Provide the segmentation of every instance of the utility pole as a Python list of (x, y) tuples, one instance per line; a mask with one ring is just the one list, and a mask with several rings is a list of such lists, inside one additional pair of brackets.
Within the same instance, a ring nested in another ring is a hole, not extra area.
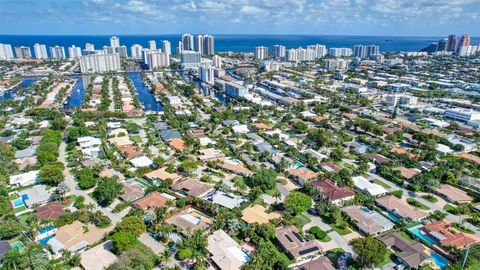
[(470, 246), (469, 246), (466, 251), (465, 256), (463, 261), (461, 270), (463, 270), (465, 266), (469, 253), (470, 249)]

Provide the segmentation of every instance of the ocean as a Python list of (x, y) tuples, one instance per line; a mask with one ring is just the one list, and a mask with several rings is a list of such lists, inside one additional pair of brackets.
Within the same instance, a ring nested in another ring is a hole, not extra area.
[[(352, 48), (355, 44), (371, 45), (379, 45), (382, 52), (399, 51), (417, 51), (442, 38), (443, 37), (400, 37), (378, 36), (349, 36), (317, 35), (231, 35), (219, 34), (215, 36), (215, 52), (252, 52), (256, 46), (265, 46), (270, 48), (276, 44), (284, 45), (288, 48), (296, 48), (314, 44), (322, 44), (328, 47), (347, 47)], [(32, 48), (35, 43), (46, 44), (47, 48), (54, 45), (64, 46), (66, 51), (68, 46), (75, 45), (84, 49), (86, 43), (90, 43), (94, 44), (96, 49), (99, 49), (106, 45), (109, 45), (109, 36), (105, 35), (50, 35), (46, 36), (40, 35), (0, 35), (0, 43), (6, 43), (14, 46), (28, 46)], [(134, 44), (139, 44), (146, 47), (149, 40), (153, 40), (157, 41), (157, 48), (161, 48), (161, 40), (168, 40), (171, 42), (172, 52), (174, 52), (182, 35), (119, 35), (121, 45), (126, 45), (130, 54), (130, 46)], [(472, 44), (480, 44), (480, 37), (472, 37)]]

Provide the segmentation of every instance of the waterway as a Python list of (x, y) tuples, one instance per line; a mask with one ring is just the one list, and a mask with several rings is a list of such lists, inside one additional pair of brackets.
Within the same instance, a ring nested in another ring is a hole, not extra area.
[(22, 81), (21, 84), (5, 92), (1, 95), (0, 96), (0, 101), (12, 99), (17, 91), (22, 88), (26, 88), (37, 81), (37, 78), (33, 77), (24, 77), (26, 78), (21, 78)]
[(142, 104), (144, 112), (145, 111), (163, 111), (163, 109), (162, 105), (158, 102), (156, 100), (154, 96), (145, 84), (141, 76), (140, 72), (130, 72), (129, 71), (128, 76), (132, 81), (135, 88), (137, 92), (137, 95), (141, 104)]
[(85, 75), (80, 77), (81, 76), (70, 77), (77, 80), (76, 84), (75, 84), (70, 96), (68, 98), (67, 102), (64, 107), (64, 109), (72, 109), (75, 107), (81, 107), (83, 103), (83, 101), (85, 97), (85, 90), (86, 92), (85, 86), (89, 84), (90, 79), (91, 75)]

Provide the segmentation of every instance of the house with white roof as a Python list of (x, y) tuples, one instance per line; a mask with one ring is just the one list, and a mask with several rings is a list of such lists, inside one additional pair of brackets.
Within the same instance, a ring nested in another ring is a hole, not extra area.
[(236, 125), (232, 127), (232, 131), (235, 133), (245, 134), (251, 131), (248, 129), (247, 125)]
[(28, 186), (36, 183), (39, 182), (39, 172), (38, 170), (36, 171), (32, 171), (25, 173), (10, 176), (9, 181), (9, 186), (12, 187)]
[(234, 270), (241, 269), (244, 264), (250, 261), (250, 256), (245, 253), (239, 246), (227, 233), (222, 230), (218, 230), (208, 237), (208, 245), (207, 249), (211, 255), (211, 260), (219, 269), (224, 270)]
[(244, 202), (246, 201), (246, 199), (236, 195), (223, 192), (224, 191), (217, 190), (213, 190), (203, 197), (203, 199), (210, 201), (214, 203), (225, 207), (229, 209), (232, 209), (239, 206)]
[(95, 137), (91, 136), (85, 136), (77, 139), (77, 142), (83, 154), (86, 155), (93, 157), (98, 157), (98, 156), (100, 152), (100, 147), (102, 143), (100, 138)]
[(141, 156), (130, 160), (131, 164), (135, 167), (137, 168), (142, 167), (147, 167), (152, 165), (153, 163), (153, 161), (149, 158), (145, 156)]
[(352, 177), (352, 179), (354, 183), (355, 188), (363, 192), (365, 192), (371, 195), (372, 196), (380, 196), (386, 194), (388, 191), (383, 187), (377, 184), (371, 182), (366, 179), (365, 177), (361, 176), (355, 176), (357, 177)]

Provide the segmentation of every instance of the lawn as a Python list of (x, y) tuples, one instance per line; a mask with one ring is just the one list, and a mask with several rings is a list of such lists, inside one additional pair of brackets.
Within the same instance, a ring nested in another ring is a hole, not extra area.
[(473, 234), (476, 233), (472, 230), (468, 228), (461, 224), (457, 223), (453, 223), (452, 226), (459, 231), (464, 232), (462, 233)]
[(428, 210), (431, 209), (427, 206), (416, 200), (412, 198), (407, 198), (406, 200), (408, 204), (409, 204), (417, 208), (424, 210)]
[(446, 204), (443, 208), (443, 210), (451, 214), (457, 214), (456, 209), (457, 208), (449, 204)]
[(134, 136), (130, 136), (130, 139), (138, 144), (141, 144), (142, 142), (142, 140), (140, 136), (138, 135), (132, 135)]
[(26, 206), (23, 205), (14, 209), (15, 211), (15, 213), (19, 213), (26, 210), (27, 209)]
[(353, 231), (349, 229), (351, 228), (346, 227), (344, 228), (343, 229), (338, 227), (333, 224), (329, 224), (332, 228), (332, 229), (338, 233), (343, 236), (343, 235), (347, 235), (351, 233)]
[(412, 241), (413, 239), (407, 232), (403, 231), (400, 231), (396, 233), (398, 234), (398, 235), (403, 238), (407, 240)]
[(430, 194), (428, 195), (423, 195), (420, 197), (426, 200), (431, 203), (435, 203), (438, 202), (438, 199), (434, 196)]
[(389, 249), (387, 249), (387, 253), (385, 255), (384, 260), (381, 265), (382, 266), (386, 265), (392, 262), (392, 261), (395, 257), (395, 256), (391, 250)]
[(292, 223), (298, 228), (301, 230), (305, 225), (311, 222), (310, 218), (302, 214), (299, 214), (292, 219)]
[(388, 185), (385, 183), (377, 179), (373, 179), (372, 181), (373, 183), (381, 186), (386, 189), (392, 188), (389, 186), (391, 185)]

